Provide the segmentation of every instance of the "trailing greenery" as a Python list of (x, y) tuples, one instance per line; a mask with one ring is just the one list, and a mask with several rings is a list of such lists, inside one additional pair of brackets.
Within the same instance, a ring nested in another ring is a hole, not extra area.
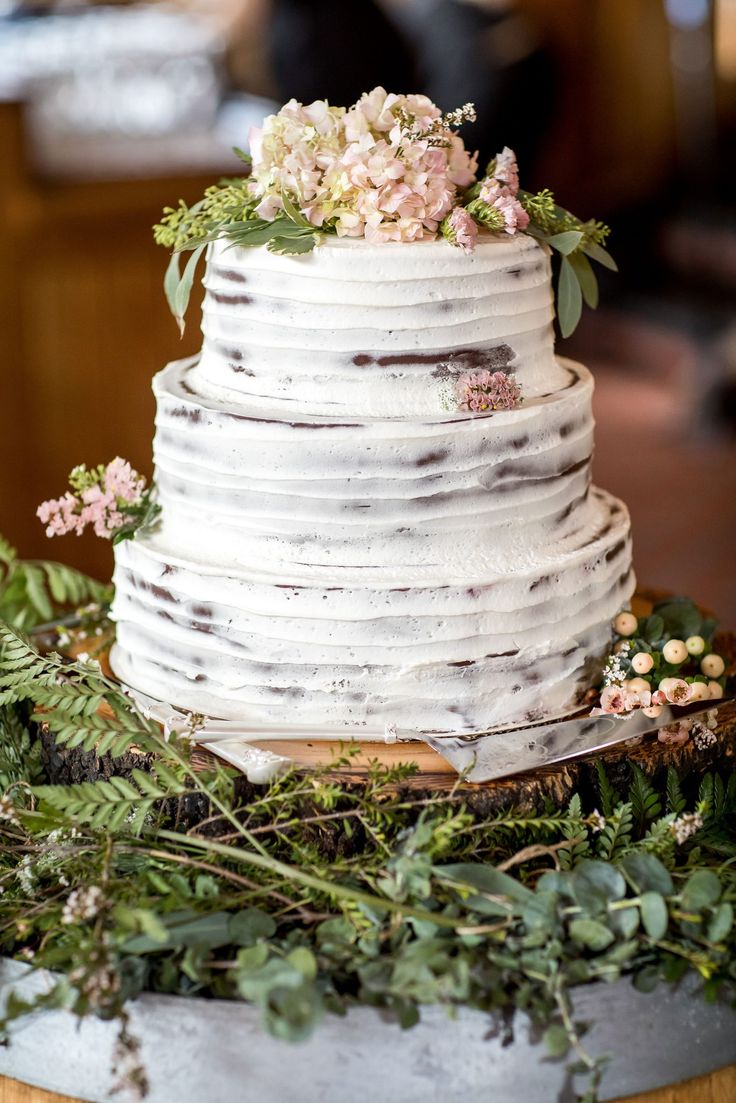
[[(254, 212), (259, 200), (248, 191), (248, 177), (223, 180), (206, 190), (204, 198), (189, 208), (181, 199), (177, 208), (165, 207), (161, 221), (154, 226), (154, 240), (173, 251), (164, 279), (164, 290), (169, 307), (182, 332), (197, 266), (207, 244), (221, 238), (226, 239), (232, 246), (252, 247), (265, 244), (270, 252), (281, 254), (302, 254), (312, 250), (322, 235), (302, 214), (286, 194), (282, 196), (284, 208), (273, 221), (264, 220)], [(182, 272), (181, 253), (190, 250), (191, 255)], [(240, 158), (250, 165), (250, 157), (236, 149)]]
[[(535, 814), (507, 811), (480, 819), (462, 792), (418, 794), (405, 784), (412, 768), (385, 769), (374, 763), (364, 785), (342, 785), (334, 772), (353, 752), (320, 771), (286, 773), (261, 789), (215, 761), (202, 773), (188, 738), (201, 721), (191, 716), (187, 730), (165, 737), (93, 660), (46, 653), (25, 634), (32, 624), (63, 614), (71, 601), (108, 597), (99, 584), (55, 564), (33, 564), (49, 602), (17, 597), (28, 568), (3, 544), (5, 620), (0, 622), (0, 951), (54, 972), (58, 981), (31, 1003), (11, 994), (2, 1027), (40, 1007), (65, 1007), (78, 1014), (118, 1018), (121, 1078), (143, 1097), (147, 1081), (127, 1019), (127, 1002), (144, 990), (245, 1000), (260, 1008), (266, 1028), (287, 1041), (306, 1037), (324, 1016), (360, 1004), (389, 1008), (405, 1028), (418, 1021), (424, 1004), (461, 1005), (505, 1016), (523, 1009), (542, 1030), (547, 1053), (589, 1073), (588, 1103), (594, 1099), (603, 1064), (585, 1050), (585, 1025), (575, 1022), (571, 994), (576, 984), (628, 975), (643, 991), (693, 972), (701, 977), (706, 998), (733, 994), (736, 977), (736, 773), (681, 779), (671, 767), (656, 783), (632, 763), (628, 783), (614, 785), (598, 761), (596, 791), (575, 793), (566, 808), (545, 807)], [(105, 755), (105, 775), (73, 784), (51, 783), (44, 766), (52, 742), (57, 756), (72, 748), (96, 764)], [(665, 623), (690, 618), (681, 629), (708, 630), (682, 606), (659, 613)]]
[(55, 562), (19, 559), (16, 550), (0, 535), (0, 619), (22, 631), (26, 631), (67, 613), (72, 609), (91, 602), (104, 604), (110, 601), (111, 588), (70, 567)]
[(598, 283), (591, 261), (617, 272), (617, 264), (603, 246), (611, 230), (606, 225), (596, 220), (583, 221), (557, 205), (549, 188), (535, 194), (519, 191), (519, 200), (529, 215), (531, 220), (526, 233), (545, 243), (559, 254), (560, 262), (556, 293), (557, 318), (562, 336), (567, 337), (574, 331), (580, 319), (583, 302), (593, 310), (598, 306)]
[[(630, 975), (641, 989), (696, 971), (709, 998), (736, 980), (736, 937), (732, 920), (736, 890), (736, 775), (707, 774), (694, 789), (670, 771), (658, 787), (633, 765), (627, 793), (617, 793), (599, 763), (597, 794), (534, 815), (506, 812), (478, 821), (461, 793), (414, 796), (404, 785), (408, 768), (390, 771), (374, 766), (365, 786), (343, 787), (330, 770), (282, 775), (267, 788), (255, 790), (222, 766), (198, 773), (184, 733), (165, 741), (156, 724), (142, 716), (96, 665), (44, 654), (5, 624), (0, 627), (0, 724), (4, 734), (0, 839), (0, 949), (61, 975), (55, 987), (31, 1004), (12, 997), (5, 1024), (39, 1006), (66, 1006), (77, 1013), (119, 1017), (127, 1053), (136, 1053), (125, 1019), (127, 1001), (143, 990), (244, 999), (260, 1007), (266, 1027), (285, 1040), (303, 1038), (326, 1015), (359, 1003), (388, 1007), (405, 1027), (417, 1021), (424, 1004), (465, 1005), (489, 1012), (526, 1011), (543, 1030), (548, 1052), (588, 1069), (593, 1100), (602, 1065), (585, 1051), (584, 1027), (573, 1021), (570, 993), (575, 984)], [(37, 724), (53, 731), (60, 746), (94, 749), (118, 761), (135, 745), (138, 765), (99, 780), (61, 786), (40, 779)], [(145, 1072), (128, 1061), (128, 1080), (143, 1092)]]

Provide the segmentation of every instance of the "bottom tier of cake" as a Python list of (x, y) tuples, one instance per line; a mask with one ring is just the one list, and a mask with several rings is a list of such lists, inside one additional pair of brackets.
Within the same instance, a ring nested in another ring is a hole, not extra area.
[(609, 648), (611, 619), (629, 601), (634, 589), (628, 515), (621, 503), (595, 488), (591, 493), (592, 519), (583, 531), (546, 547), (538, 557), (496, 577), (428, 580), (396, 587), (361, 576), (340, 579), (340, 585), (243, 569), (228, 571), (186, 560), (155, 534), (141, 536), (116, 548), (116, 598), (117, 642), (112, 654), (113, 670), (122, 681), (150, 696), (208, 716), (266, 725), (319, 725), (360, 738), (390, 725), (400, 732), (477, 731), (559, 715), (575, 707), (595, 678), (596, 667)]

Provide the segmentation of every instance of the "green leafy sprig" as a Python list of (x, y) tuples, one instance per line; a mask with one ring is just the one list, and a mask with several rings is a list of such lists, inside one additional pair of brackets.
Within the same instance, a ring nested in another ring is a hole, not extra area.
[(555, 203), (553, 195), (547, 188), (538, 193), (534, 194), (519, 190), (518, 199), (530, 218), (530, 223), (524, 232), (545, 243), (560, 255), (560, 265), (557, 286), (557, 316), (562, 336), (567, 337), (574, 331), (580, 319), (583, 302), (594, 310), (598, 304), (598, 284), (591, 260), (613, 271), (617, 271), (617, 265), (604, 246), (610, 231), (606, 225), (596, 220), (583, 221)]
[(111, 588), (70, 567), (55, 562), (42, 560), (22, 560), (7, 541), (0, 535), (0, 619), (22, 631), (27, 631), (42, 623), (52, 621), (56, 609), (61, 615), (90, 602), (106, 605), (111, 597)]
[[(233, 246), (250, 247), (265, 245), (272, 253), (297, 255), (312, 251), (321, 235), (302, 214), (288, 195), (282, 195), (283, 209), (272, 222), (258, 217), (254, 211), (259, 201), (248, 189), (248, 182), (246, 178), (224, 180), (207, 190), (203, 199), (189, 208), (181, 199), (177, 208), (165, 208), (161, 222), (154, 226), (154, 240), (173, 251), (164, 279), (164, 289), (169, 307), (183, 334), (184, 322), (199, 261), (208, 243), (223, 238)], [(182, 272), (181, 253), (190, 251), (191, 255)], [(249, 165), (251, 160), (241, 151), (236, 151)]]

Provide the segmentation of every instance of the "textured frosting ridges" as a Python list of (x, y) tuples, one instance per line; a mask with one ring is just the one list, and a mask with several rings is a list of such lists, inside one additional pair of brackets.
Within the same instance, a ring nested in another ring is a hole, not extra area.
[(618, 503), (597, 491), (592, 497), (596, 512), (585, 532), (557, 543), (512, 575), (469, 577), (464, 584), (392, 586), (287, 582), (268, 572), (220, 571), (176, 556), (156, 538), (119, 546), (116, 571), (118, 634), (115, 668), (126, 681), (156, 697), (165, 684), (173, 700), (210, 715), (260, 722), (380, 727), (391, 722), (406, 730), (474, 730), (565, 711), (590, 682), (592, 660), (608, 646), (610, 616), (630, 595), (633, 586), (626, 510)]
[[(583, 366), (553, 356), (550, 275), (548, 253), (530, 238), (485, 238), (470, 257), (442, 242), (373, 246), (332, 240), (304, 258), (214, 246), (209, 259), (202, 356), (170, 364), (154, 381), (157, 409), (154, 455), (162, 517), (155, 530), (116, 547), (114, 671), (130, 686), (177, 706), (254, 725), (316, 725), (361, 736), (395, 724), (400, 731), (474, 731), (561, 714), (578, 704), (610, 642), (610, 620), (634, 592), (628, 515), (623, 504), (589, 485), (593, 437), (592, 378)], [(461, 370), (512, 369), (524, 391), (521, 408), (482, 414), (463, 412), (447, 389)]]
[(171, 364), (154, 382), (158, 411), (154, 453), (166, 541), (171, 547), (184, 546), (200, 561), (244, 565), (265, 563), (292, 576), (307, 568), (338, 577), (352, 570), (371, 571), (371, 578), (443, 579), (475, 573), (512, 569), (541, 547), (586, 528), (591, 508), (586, 499), (593, 439), (590, 374), (581, 365), (564, 364), (565, 387), (553, 395), (527, 402), (522, 409), (481, 416), (457, 413), (419, 420), (309, 419), (294, 421), (245, 410), (232, 395), (215, 394), (203, 382), (196, 360)]
[(351, 239), (330, 239), (306, 257), (279, 256), (262, 249), (239, 249), (218, 241), (211, 246), (205, 279), (201, 371), (203, 379), (219, 387), (238, 391), (251, 408), (266, 407), (283, 411), (284, 416), (347, 413), (351, 416), (404, 417), (439, 414), (448, 401), (448, 377), (488, 367), (513, 370), (527, 398), (558, 388), (563, 382), (553, 354), (553, 310), (548, 251), (532, 238), (485, 235), (470, 257), (441, 240), (373, 245)]

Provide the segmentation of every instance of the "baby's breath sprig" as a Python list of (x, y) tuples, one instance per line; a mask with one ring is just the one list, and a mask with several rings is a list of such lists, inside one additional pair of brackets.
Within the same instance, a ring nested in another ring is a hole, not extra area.
[(418, 125), (415, 115), (402, 107), (393, 108), (393, 114), (402, 132), (407, 139), (412, 141), (425, 140), (431, 145), (440, 146), (449, 146), (449, 131), (460, 126), (465, 122), (476, 122), (477, 114), (474, 104), (467, 103), (462, 106), (446, 113), (434, 120), (428, 127), (422, 128)]

